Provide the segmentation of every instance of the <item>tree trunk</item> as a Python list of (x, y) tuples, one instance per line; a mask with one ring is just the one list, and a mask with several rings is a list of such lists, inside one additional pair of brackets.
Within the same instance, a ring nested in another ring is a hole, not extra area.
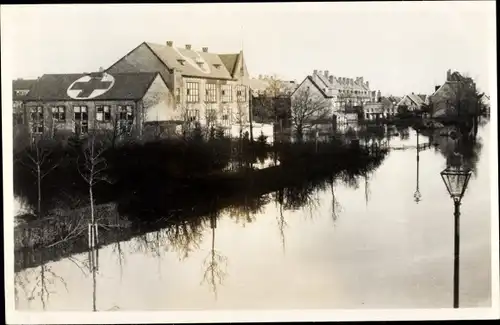
[(37, 165), (37, 177), (38, 193), (37, 212), (39, 220), (41, 217), (41, 170), (39, 162)]

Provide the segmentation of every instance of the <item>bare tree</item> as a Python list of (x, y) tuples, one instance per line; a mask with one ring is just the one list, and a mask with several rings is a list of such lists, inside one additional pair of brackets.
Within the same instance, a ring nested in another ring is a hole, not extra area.
[(53, 144), (47, 139), (40, 137), (35, 137), (30, 147), (25, 149), (18, 161), (29, 170), (36, 177), (37, 191), (37, 219), (42, 217), (41, 205), (42, 199), (42, 180), (51, 172), (60, 165), (60, 161), (55, 161), (52, 156), (53, 152), (52, 148)]
[(268, 84), (266, 88), (261, 92), (256, 94), (255, 100), (255, 104), (252, 108), (254, 115), (259, 117), (262, 122), (272, 122), (276, 126), (280, 125), (280, 133), (283, 133), (283, 120), (289, 118), (289, 105), (282, 105), (284, 101), (289, 95), (285, 86), (284, 82), (275, 76), (274, 76), (266, 80)]
[(77, 170), (88, 185), (91, 217), (91, 224), (88, 226), (92, 229), (89, 234), (90, 238), (89, 237), (91, 248), (97, 243), (97, 230), (94, 205), (93, 189), (96, 184), (102, 181), (112, 184), (112, 180), (104, 173), (108, 168), (107, 162), (103, 155), (106, 150), (103, 141), (96, 139), (97, 135), (95, 129), (88, 135), (86, 146), (83, 147), (83, 161), (82, 163), (80, 154), (77, 159)]
[(304, 130), (309, 128), (331, 118), (331, 104), (329, 100), (321, 96), (322, 95), (312, 93), (311, 88), (299, 90), (294, 94), (291, 107), (292, 123), (298, 139), (303, 140)]
[(204, 108), (206, 134), (211, 136), (212, 137), (216, 136), (215, 135), (215, 128), (217, 127), (218, 115), (217, 109), (213, 108), (209, 103), (205, 103), (205, 110)]
[(247, 120), (247, 115), (245, 111), (247, 107), (246, 107), (245, 103), (237, 101), (237, 104), (236, 109), (233, 113), (233, 116), (232, 121), (234, 121), (239, 127), (239, 139), (241, 140), (243, 137), (243, 130)]

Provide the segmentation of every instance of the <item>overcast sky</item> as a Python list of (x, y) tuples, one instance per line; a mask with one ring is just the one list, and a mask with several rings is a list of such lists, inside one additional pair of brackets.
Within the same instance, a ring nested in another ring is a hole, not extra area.
[(8, 63), (13, 77), (36, 77), (45, 73), (70, 73), (96, 71), (100, 66), (107, 67), (144, 41), (163, 43), (170, 39), (179, 46), (190, 44), (195, 48), (209, 47), (209, 52), (226, 53), (237, 52), (243, 47), (249, 71), (252, 76), (263, 74), (277, 74), (284, 78), (301, 80), (314, 70), (329, 70), (332, 75), (352, 78), (363, 76), (373, 89), (380, 89), (382, 93), (400, 95), (410, 92), (429, 93), (445, 79), (447, 69), (459, 70), (475, 78), (480, 88), (488, 92), (496, 75), (492, 63), (495, 59), (495, 4), (491, 1), (468, 2), (409, 2), (287, 4), (95, 5), (70, 5), (2, 6), (2, 52), (6, 51), (5, 57), (13, 61)]

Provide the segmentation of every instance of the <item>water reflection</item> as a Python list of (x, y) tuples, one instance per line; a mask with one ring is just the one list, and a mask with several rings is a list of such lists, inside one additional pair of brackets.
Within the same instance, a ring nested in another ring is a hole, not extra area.
[(209, 285), (216, 298), (217, 298), (217, 285), (222, 284), (227, 274), (226, 272), (227, 264), (227, 257), (223, 256), (220, 251), (215, 249), (215, 243), (217, 223), (217, 216), (213, 214), (210, 218), (210, 227), (212, 232), (211, 247), (210, 252), (203, 262), (203, 266), (204, 272), (202, 283), (205, 283)]
[[(315, 308), (368, 307), (446, 307), (450, 300), (448, 287), (451, 270), (446, 218), (431, 217), (446, 214), (442, 184), (437, 180), (427, 177), (426, 171), (440, 170), (446, 162), (451, 139), (437, 135), (431, 140), (438, 143), (436, 149), (440, 154), (419, 150), (397, 151), (365, 168), (324, 175), (315, 179), (275, 189), (269, 193), (236, 193), (231, 197), (212, 197), (208, 200), (196, 199), (190, 209), (181, 209), (164, 195), (162, 205), (149, 200), (117, 203), (121, 214), (140, 214), (148, 209), (161, 220), (137, 225), (130, 232), (121, 230), (102, 236), (103, 246), (95, 251), (95, 264), (88, 250), (88, 262), (76, 262), (86, 271), (68, 270), (68, 253), (53, 253), (61, 261), (50, 263), (50, 268), (54, 273), (65, 272), (70, 290), (66, 293), (60, 280), (50, 275), (54, 282), (58, 282), (58, 297), (53, 304), (38, 302), (49, 310), (64, 308), (83, 308), (74, 297), (70, 303), (63, 298), (79, 296), (82, 279), (88, 279), (87, 289), (92, 285), (92, 310), (132, 309), (209, 308), (277, 308), (308, 307)], [(478, 269), (487, 270), (488, 261), (484, 256), (484, 250), (475, 251), (474, 247), (482, 246), (486, 227), (476, 225), (485, 214), (485, 206), (479, 192), (471, 192), (464, 216), (463, 282), (461, 287), (465, 306), (489, 301), (485, 279)], [(33, 270), (41, 271), (41, 266), (16, 272), (16, 296), (22, 295), (24, 283), (36, 283)], [(407, 210), (415, 189), (420, 190), (420, 186), (426, 190), (426, 199), (413, 209)], [(478, 140), (470, 149), (478, 156), (482, 156)], [(476, 188), (484, 188), (485, 177), (475, 180)], [(411, 136), (405, 141), (415, 143), (414, 133), (408, 131)], [(164, 281), (168, 284), (168, 291), (160, 285)], [(48, 261), (47, 255), (36, 260)], [(49, 275), (44, 268), (44, 282)], [(416, 187), (414, 168), (416, 156)], [(336, 232), (331, 230), (332, 220)]]

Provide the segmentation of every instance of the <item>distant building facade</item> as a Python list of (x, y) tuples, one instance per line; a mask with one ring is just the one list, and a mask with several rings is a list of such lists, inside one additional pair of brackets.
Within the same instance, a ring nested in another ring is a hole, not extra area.
[(249, 77), (244, 57), (242, 52), (230, 54), (218, 54), (209, 52), (207, 47), (203, 47), (200, 51), (194, 50), (189, 43), (183, 48), (177, 48), (170, 40), (164, 44), (142, 43), (111, 66), (106, 71), (110, 73), (137, 72), (159, 72), (165, 81), (168, 88), (165, 93), (174, 98), (170, 108), (175, 113), (172, 118), (180, 122), (187, 120), (205, 125), (209, 124), (221, 126), (227, 128), (236, 123), (247, 123), (249, 118), (249, 105), (250, 101), (249, 86)]
[(25, 99), (31, 88), (36, 81), (36, 79), (20, 79), (20, 78), (12, 81), (13, 111), (13, 119), (14, 125), (19, 125), (23, 124), (26, 119), (26, 115), (23, 109), (23, 102)]
[(365, 120), (373, 121), (379, 119), (389, 119), (395, 117), (398, 112), (395, 104), (393, 98), (383, 97), (379, 101), (366, 103), (363, 108), (364, 110), (364, 116)]
[(476, 90), (476, 85), (472, 78), (462, 76), (458, 71), (452, 72), (448, 69), (445, 84), (435, 87), (435, 92), (429, 96), (429, 104), (431, 108), (433, 116), (437, 117), (446, 115), (456, 110), (457, 101), (460, 100), (469, 93), (471, 96)]
[(249, 84), (251, 95), (251, 108), (253, 121), (261, 123), (274, 123), (279, 130), (286, 129), (291, 126), (291, 95), (299, 84), (294, 80), (284, 80), (274, 76), (267, 76), (259, 75), (259, 78), (250, 78)]
[(397, 105), (399, 110), (406, 110), (412, 112), (416, 111), (421, 110), (424, 105), (426, 105), (426, 96), (424, 95), (418, 95), (413, 93), (405, 95), (402, 99), (401, 99)]
[(370, 89), (369, 81), (364, 81), (364, 77), (357, 77), (356, 79), (341, 77), (336, 77), (330, 74), (328, 70), (322, 71), (314, 70), (312, 76), (313, 79), (318, 86), (326, 93), (333, 98), (333, 101), (336, 108), (357, 106), (361, 106), (368, 102), (374, 102), (376, 94), (374, 94)]
[(27, 117), (26, 123), (29, 127), (30, 135), (63, 136), (77, 135), (84, 136), (91, 130), (112, 130), (116, 127), (122, 132), (139, 136), (143, 134), (145, 123), (153, 121), (168, 120), (173, 113), (170, 109), (173, 100), (161, 75), (157, 73), (127, 73), (117, 74), (101, 73), (79, 74), (46, 74), (39, 78), (33, 85), (28, 93), (23, 99), (23, 110)]
[[(338, 105), (337, 98), (331, 94), (325, 86), (317, 83), (312, 76), (307, 76), (297, 88), (291, 96), (292, 114), (295, 106), (304, 92), (308, 92), (312, 102), (315, 102), (319, 104), (326, 105), (329, 113), (326, 120), (320, 124), (331, 124), (333, 129), (341, 132), (345, 132), (350, 127), (356, 128), (358, 124), (358, 112), (353, 109), (346, 109)], [(310, 118), (314, 118), (313, 114)]]

